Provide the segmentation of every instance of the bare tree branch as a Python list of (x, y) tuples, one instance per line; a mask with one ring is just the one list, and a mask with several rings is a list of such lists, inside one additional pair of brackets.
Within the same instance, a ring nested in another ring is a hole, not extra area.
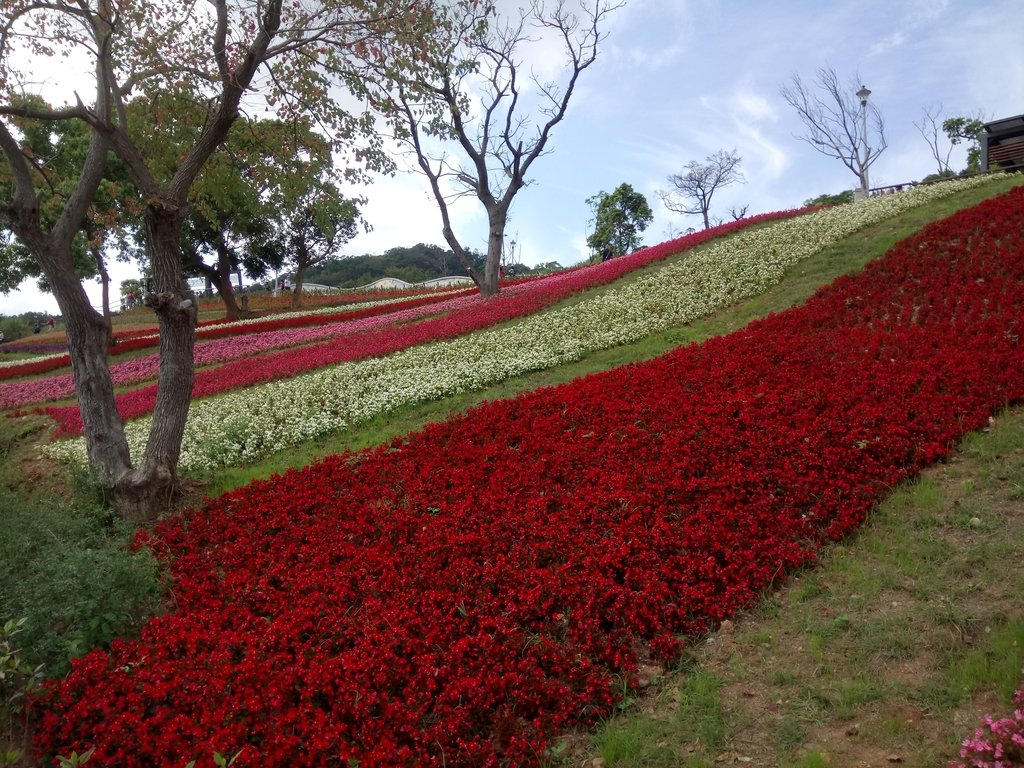
[[(856, 80), (852, 85), (842, 86), (833, 68), (820, 68), (813, 84), (805, 84), (799, 75), (794, 75), (789, 83), (781, 88), (781, 95), (796, 111), (807, 132), (798, 138), (805, 141), (820, 153), (839, 160), (861, 180), (862, 185), (866, 185), (868, 169), (887, 147), (884, 122), (881, 112), (872, 103), (868, 103), (866, 116), (856, 95), (858, 87)], [(863, 123), (865, 116), (870, 122), (867, 141), (863, 140)]]
[[(382, 112), (428, 179), (441, 214), (445, 239), (457, 254), (466, 252), (451, 227), (447, 204), (452, 197), (442, 186), (443, 179), (476, 196), (488, 214), (487, 261), (480, 287), (487, 296), (497, 291), (498, 270), (510, 208), (517, 193), (527, 184), (530, 167), (546, 150), (553, 128), (563, 120), (581, 74), (595, 62), (607, 16), (623, 4), (614, 0), (582, 0), (578, 11), (571, 11), (566, 0), (559, 0), (549, 6), (534, 0), (529, 8), (509, 18), (498, 18), (489, 3), (466, 2), (451, 7), (442, 24), (443, 34), (430, 33), (433, 44), (415, 78), (398, 83), (382, 62), (368, 62), (367, 98)], [(523, 49), (540, 38), (556, 40), (562, 51), (564, 66), (559, 81), (546, 82), (532, 72), (529, 79), (534, 88), (523, 89)], [(455, 146), (461, 164), (453, 164), (437, 146)]]
[(940, 176), (950, 174), (949, 162), (953, 149), (953, 144), (950, 142), (944, 156), (941, 149), (941, 128), (938, 122), (942, 112), (942, 104), (937, 107), (924, 107), (921, 123), (915, 122), (913, 123), (928, 144), (933, 157), (937, 163), (937, 172)]
[(707, 157), (705, 162), (692, 161), (686, 164), (681, 173), (669, 175), (668, 180), (671, 190), (657, 192), (666, 208), (677, 213), (702, 216), (705, 230), (710, 227), (709, 211), (713, 195), (719, 189), (745, 180), (739, 169), (743, 160), (734, 149), (730, 152), (723, 150)]

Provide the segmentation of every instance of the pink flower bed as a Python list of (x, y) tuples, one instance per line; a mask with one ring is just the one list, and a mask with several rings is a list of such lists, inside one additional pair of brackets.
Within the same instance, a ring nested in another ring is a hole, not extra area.
[(986, 714), (982, 724), (973, 735), (962, 743), (960, 754), (961, 760), (949, 763), (950, 768), (1018, 768), (1024, 764), (1024, 669), (1022, 669), (1021, 687), (1015, 692), (1013, 700), (1015, 708), (1011, 715), (999, 719)]
[[(389, 307), (386, 315), (381, 308), (344, 313), (341, 320), (331, 321), (334, 316), (301, 316), (302, 323), (296, 322), (301, 318), (284, 318), (259, 325), (267, 328), (280, 327), (284, 329), (255, 332), (246, 327), (235, 328), (236, 335), (196, 343), (194, 358), (196, 366), (211, 365), (244, 358), (277, 348), (300, 345), (346, 334), (351, 334), (412, 321), (433, 314), (457, 310), (480, 300), (476, 291), (450, 298), (436, 297), (429, 301), (419, 300), (404, 308)], [(74, 379), (71, 372), (54, 376), (18, 382), (0, 383), (0, 409), (69, 397), (74, 394)], [(124, 386), (155, 379), (159, 371), (160, 355), (156, 353), (109, 366), (114, 386)], [(308, 327), (312, 321), (318, 324)]]
[[(477, 295), (460, 297), (438, 304), (320, 330), (315, 329), (248, 340), (231, 341), (196, 352), (197, 363), (229, 362), (211, 369), (197, 371), (192, 397), (199, 398), (305, 373), (334, 364), (389, 354), (415, 345), (450, 338), (530, 314), (582, 290), (614, 281), (627, 273), (717, 237), (765, 221), (792, 216), (796, 210), (762, 215), (697, 233), (606, 262), (508, 284), (497, 296), (484, 300)], [(150, 413), (156, 404), (156, 384), (117, 395), (118, 411), (126, 421)], [(45, 408), (44, 412), (59, 422), (56, 438), (83, 434), (78, 405)], [(134, 361), (124, 364), (122, 383), (156, 373), (158, 357), (136, 365)], [(273, 347), (312, 341), (320, 334), (331, 336), (327, 341), (285, 349), (253, 359), (250, 354)], [(26, 391), (22, 403), (39, 401), (32, 391)], [(409, 325), (412, 320), (438, 313), (444, 314)], [(4, 401), (4, 385), (0, 385), (0, 407)], [(70, 395), (70, 380), (60, 385)], [(13, 384), (9, 404), (13, 406)]]
[[(415, 296), (403, 301), (359, 309), (340, 309), (335, 313), (297, 313), (256, 322), (231, 323), (221, 320), (202, 322), (197, 328), (197, 339), (213, 339), (259, 333), (287, 328), (298, 328), (374, 316), (444, 301), (452, 296), (453, 292), (436, 292), (425, 296)], [(37, 380), (12, 384), (0, 384), (0, 409), (19, 405), (64, 397), (74, 390), (71, 373), (54, 377), (50, 380)], [(115, 333), (115, 345), (109, 349), (109, 355), (116, 356), (159, 345), (159, 335), (152, 329)], [(64, 355), (44, 360), (0, 368), (0, 380), (32, 375), (70, 366), (70, 355)], [(454, 292), (454, 295), (472, 295), (476, 289)]]
[(1024, 187), (923, 230), (860, 273), (822, 290), (804, 306), (756, 322), (744, 330), (637, 364), (486, 405), (375, 450), (339, 456), (231, 492), (140, 537), (172, 568), (175, 611), (149, 622), (140, 637), (78, 659), (67, 679), (51, 681), (42, 700), (36, 746), (47, 755), (92, 749), (99, 765), (176, 766), (240, 752), (238, 766), (486, 766), (539, 764), (558, 729), (606, 715), (644, 656), (673, 657), (686, 637), (708, 630), (857, 526), (892, 485), (948, 453), (959, 436), (984, 424), (994, 411), (1024, 395)]

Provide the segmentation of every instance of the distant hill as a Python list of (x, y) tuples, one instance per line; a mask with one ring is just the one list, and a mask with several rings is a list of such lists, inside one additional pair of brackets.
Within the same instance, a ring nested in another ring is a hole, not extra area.
[[(368, 284), (383, 277), (394, 277), (413, 283), (440, 277), (468, 274), (452, 251), (438, 246), (421, 243), (411, 247), (395, 247), (379, 255), (367, 255), (343, 257), (329, 260), (307, 271), (304, 281), (342, 288), (353, 288)], [(561, 266), (549, 264), (532, 269), (523, 265), (516, 265), (516, 273), (522, 275), (551, 270)], [(472, 253), (477, 268), (482, 270), (485, 258), (484, 254)]]

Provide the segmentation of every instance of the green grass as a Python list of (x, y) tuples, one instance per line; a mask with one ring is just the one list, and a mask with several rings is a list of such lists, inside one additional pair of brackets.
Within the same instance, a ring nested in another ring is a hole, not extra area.
[(30, 665), (45, 664), (48, 675), (59, 675), (67, 671), (68, 659), (109, 643), (117, 636), (135, 634), (143, 620), (159, 608), (163, 589), (158, 566), (147, 548), (131, 552), (129, 531), (111, 518), (109, 511), (85, 497), (72, 497), (63, 501), (52, 498), (25, 498), (6, 487), (0, 487), (0, 580), (0, 623), (23, 618), (27, 619), (19, 640), (24, 658)]
[(682, 675), (675, 686), (661, 691), (659, 696), (666, 706), (666, 715), (655, 720), (635, 711), (605, 722), (595, 737), (596, 752), (606, 765), (612, 768), (628, 768), (632, 766), (649, 766), (708, 765), (718, 753), (726, 737), (726, 721), (719, 695), (720, 680), (703, 669)]

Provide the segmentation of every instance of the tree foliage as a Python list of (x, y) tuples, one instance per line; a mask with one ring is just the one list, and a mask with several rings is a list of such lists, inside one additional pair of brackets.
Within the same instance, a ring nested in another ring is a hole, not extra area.
[[(223, 148), (211, 158), (192, 190), (189, 214), (185, 222), (183, 251), (186, 271), (206, 277), (221, 296), (228, 317), (238, 318), (238, 310), (230, 275), (243, 270), (256, 281), (284, 269), (308, 265), (321, 246), (313, 241), (324, 236), (336, 247), (356, 234), (351, 223), (359, 219), (358, 200), (344, 200), (337, 188), (344, 174), (333, 162), (330, 144), (303, 119), (289, 120), (249, 120), (236, 122)], [(289, 235), (301, 232), (305, 235), (298, 240)], [(297, 286), (295, 294), (296, 300), (302, 295)]]
[(702, 216), (705, 230), (711, 227), (709, 212), (713, 196), (720, 189), (745, 180), (740, 170), (742, 159), (735, 150), (730, 151), (720, 150), (714, 154), (707, 156), (704, 163), (693, 161), (686, 164), (680, 173), (672, 174), (668, 177), (669, 189), (657, 192), (666, 208), (677, 213)]
[(600, 192), (587, 200), (594, 213), (594, 231), (587, 239), (588, 246), (595, 251), (610, 243), (615, 254), (629, 253), (639, 248), (643, 232), (653, 220), (653, 214), (645, 196), (634, 190), (630, 184), (623, 182), (611, 193)]
[(963, 142), (967, 142), (967, 162), (964, 173), (975, 173), (981, 171), (981, 151), (980, 142), (984, 132), (984, 117), (980, 114), (976, 116), (954, 116), (943, 121), (942, 127), (952, 145), (956, 146)]
[(816, 197), (804, 201), (804, 206), (814, 206), (821, 205), (828, 206), (849, 203), (854, 201), (854, 195), (852, 190), (845, 190), (838, 193), (825, 193), (821, 194)]
[[(343, 288), (354, 288), (366, 285), (383, 277), (394, 277), (413, 283), (440, 277), (466, 274), (452, 250), (435, 245), (420, 243), (409, 247), (394, 247), (381, 254), (368, 254), (346, 257), (332, 257), (309, 269), (306, 276), (308, 281)], [(477, 269), (483, 268), (485, 255), (470, 251), (470, 256)]]
[[(7, 0), (0, 9), (0, 145), (14, 189), (0, 207), (7, 224), (41, 266), (65, 318), (91, 470), (104, 493), (127, 518), (148, 523), (178, 488), (177, 467), (194, 374), (195, 303), (182, 274), (181, 234), (194, 185), (245, 109), (273, 108), (283, 121), (305, 116), (345, 160), (349, 178), (363, 178), (366, 168), (387, 169), (390, 163), (368, 113), (349, 110), (332, 95), (361, 81), (355, 51), (389, 46), (413, 56), (419, 44), (409, 29), (430, 21), (430, 6), (406, 0), (322, 0), (311, 2), (220, 0), (199, 4), (159, 0), (82, 0), (72, 3), (38, 3), (33, 0)], [(105, 353), (110, 326), (90, 306), (73, 268), (72, 245), (104, 176), (106, 156), (113, 148), (137, 189), (154, 289), (144, 299), (158, 318), (162, 341), (158, 397), (146, 450), (138, 464), (133, 465), (115, 404)], [(89, 142), (77, 172), (68, 175), (69, 192), (52, 224), (40, 215), (38, 180), (18, 140), (17, 117), (59, 124), (75, 120), (90, 126)], [(95, 93), (90, 105), (81, 94), (57, 109), (38, 108), (20, 101), (20, 85), (39, 61), (55, 58), (72, 67), (84, 56), (94, 74)], [(179, 153), (145, 151), (153, 139), (182, 149)], [(390, 65), (398, 72), (404, 62), (395, 58)]]
[(292, 308), (301, 307), (302, 288), (308, 270), (322, 264), (337, 254), (340, 248), (358, 234), (361, 224), (365, 228), (359, 208), (365, 201), (361, 199), (345, 198), (334, 185), (322, 182), (311, 186), (296, 198), (291, 199), (289, 206), (281, 209), (281, 214), (269, 221), (270, 235), (253, 253), (254, 258), (262, 257), (265, 264), (274, 263), (293, 271), (294, 277)]
[(956, 175), (950, 166), (950, 160), (954, 147), (966, 142), (967, 146), (967, 163), (962, 173), (975, 173), (980, 171), (980, 142), (984, 129), (984, 118), (980, 113), (976, 116), (957, 116), (941, 119), (942, 106), (924, 108), (921, 123), (913, 123), (928, 144), (937, 167), (936, 174), (927, 178), (945, 178)]
[[(50, 121), (12, 116), (11, 122), (23, 155), (28, 162), (35, 187), (38, 191), (39, 217), (44, 229), (53, 228), (68, 198), (72, 193), (89, 146), (91, 130), (80, 121)], [(103, 283), (103, 312), (109, 317), (108, 282), (106, 263), (107, 245), (119, 243), (123, 235), (122, 223), (133, 207), (135, 192), (124, 166), (111, 153), (105, 159), (103, 177), (78, 231), (70, 242), (75, 275), (80, 279), (95, 277)], [(15, 290), (24, 280), (35, 279), (40, 290), (50, 292), (50, 285), (39, 262), (0, 218), (0, 292)], [(15, 181), (9, 164), (0, 164), (0, 200), (13, 198)], [(53, 109), (41, 97), (29, 95), (15, 101), (27, 109), (42, 110)]]

